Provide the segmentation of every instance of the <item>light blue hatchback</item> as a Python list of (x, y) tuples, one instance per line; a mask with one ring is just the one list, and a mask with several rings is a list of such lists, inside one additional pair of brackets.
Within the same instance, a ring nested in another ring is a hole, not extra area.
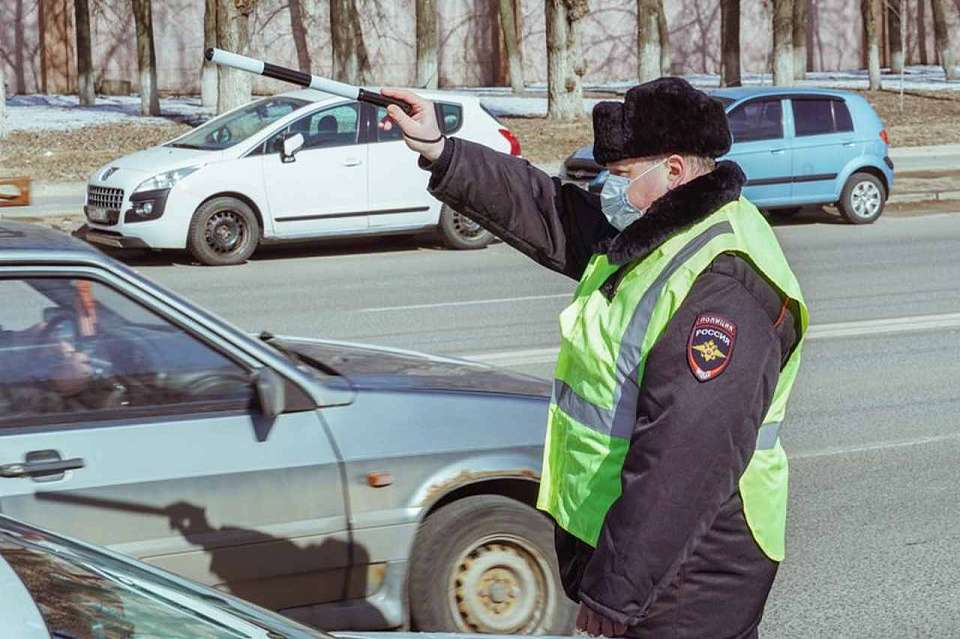
[[(759, 207), (783, 214), (796, 213), (802, 206), (835, 204), (848, 221), (858, 224), (874, 222), (881, 214), (894, 182), (893, 163), (888, 156), (889, 140), (881, 120), (866, 100), (858, 94), (833, 90), (760, 87), (719, 89), (709, 93), (724, 104), (733, 138), (732, 148), (724, 158), (737, 162), (748, 178), (743, 194)], [(571, 179), (593, 178), (588, 187), (591, 191), (600, 191), (608, 173), (593, 161), (592, 147), (583, 147), (564, 162), (565, 176)]]

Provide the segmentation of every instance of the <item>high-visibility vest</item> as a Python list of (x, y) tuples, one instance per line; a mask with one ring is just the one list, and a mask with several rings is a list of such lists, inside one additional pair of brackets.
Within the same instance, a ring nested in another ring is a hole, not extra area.
[(599, 289), (620, 268), (601, 254), (593, 256), (580, 281), (572, 303), (560, 314), (561, 342), (549, 412), (538, 507), (551, 515), (562, 528), (595, 548), (606, 513), (621, 493), (621, 473), (638, 413), (638, 399), (647, 357), (698, 277), (722, 252), (743, 255), (798, 309), (798, 342), (780, 373), (773, 399), (760, 427), (755, 451), (739, 483), (745, 518), (759, 547), (774, 561), (783, 561), (786, 520), (788, 464), (777, 435), (798, 370), (808, 314), (799, 286), (768, 223), (752, 203), (742, 198), (727, 204), (698, 223), (668, 238), (647, 256), (628, 267), (611, 300)]

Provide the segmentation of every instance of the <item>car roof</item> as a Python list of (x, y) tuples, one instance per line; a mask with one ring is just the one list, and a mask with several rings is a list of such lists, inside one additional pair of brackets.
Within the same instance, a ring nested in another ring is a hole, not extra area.
[(798, 87), (732, 87), (708, 90), (710, 95), (738, 100), (755, 97), (766, 96), (800, 95), (825, 96), (846, 98), (857, 97), (857, 94), (846, 91), (829, 89)]
[[(314, 89), (304, 88), (285, 92), (279, 95), (293, 98), (322, 103), (339, 101), (345, 99), (340, 96), (320, 91)], [(463, 103), (468, 102), (476, 102), (478, 97), (461, 93), (441, 91), (430, 91), (418, 89), (412, 89), (417, 95), (431, 100), (440, 101), (448, 101), (450, 100)]]
[(61, 232), (42, 225), (2, 220), (0, 224), (0, 262), (40, 261), (49, 262), (75, 263), (79, 262), (103, 264), (108, 259), (91, 245)]

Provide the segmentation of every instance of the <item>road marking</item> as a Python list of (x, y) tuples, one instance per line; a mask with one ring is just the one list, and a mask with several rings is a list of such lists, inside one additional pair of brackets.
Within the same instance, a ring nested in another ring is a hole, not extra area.
[[(960, 328), (960, 313), (943, 314), (845, 322), (814, 325), (809, 328), (807, 334), (807, 340), (832, 339), (865, 335), (891, 334)], [(559, 350), (556, 346), (547, 348), (515, 350), (498, 352), (477, 353), (457, 355), (459, 357), (495, 366), (510, 367), (555, 362)]]
[(892, 441), (860, 446), (841, 447), (805, 453), (788, 454), (790, 461), (802, 459), (809, 459), (869, 452), (917, 446), (938, 443), (960, 439), (960, 433), (954, 433), (945, 435), (923, 437), (912, 440)]
[(464, 306), (488, 304), (493, 304), (523, 301), (548, 299), (569, 298), (572, 296), (572, 291), (568, 293), (504, 298), (496, 298), (477, 300), (408, 305), (381, 307), (375, 307), (359, 309), (359, 312), (366, 312), (370, 313), (391, 311)]

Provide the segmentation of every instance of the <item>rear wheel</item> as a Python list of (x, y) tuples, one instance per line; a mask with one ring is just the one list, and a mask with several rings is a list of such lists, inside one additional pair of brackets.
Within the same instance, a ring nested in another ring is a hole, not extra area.
[(837, 206), (844, 218), (852, 224), (865, 224), (874, 222), (881, 214), (884, 208), (886, 192), (883, 183), (875, 176), (869, 173), (859, 172), (851, 176), (845, 185)]
[(512, 499), (495, 494), (466, 497), (443, 508), (429, 516), (419, 531), (411, 558), (409, 591), (413, 621), (419, 631), (468, 633), (564, 635), (572, 631), (576, 608), (563, 592), (555, 558), (552, 523), (534, 509)]
[(446, 205), (443, 205), (438, 226), (441, 238), (446, 246), (455, 249), (466, 250), (483, 248), (492, 242), (494, 238), (493, 234), (474, 221), (455, 211)]
[(250, 257), (259, 243), (260, 231), (256, 216), (250, 206), (238, 198), (222, 196), (213, 198), (200, 206), (193, 216), (188, 233), (187, 247), (190, 253), (203, 264), (217, 266), (243, 263)]

